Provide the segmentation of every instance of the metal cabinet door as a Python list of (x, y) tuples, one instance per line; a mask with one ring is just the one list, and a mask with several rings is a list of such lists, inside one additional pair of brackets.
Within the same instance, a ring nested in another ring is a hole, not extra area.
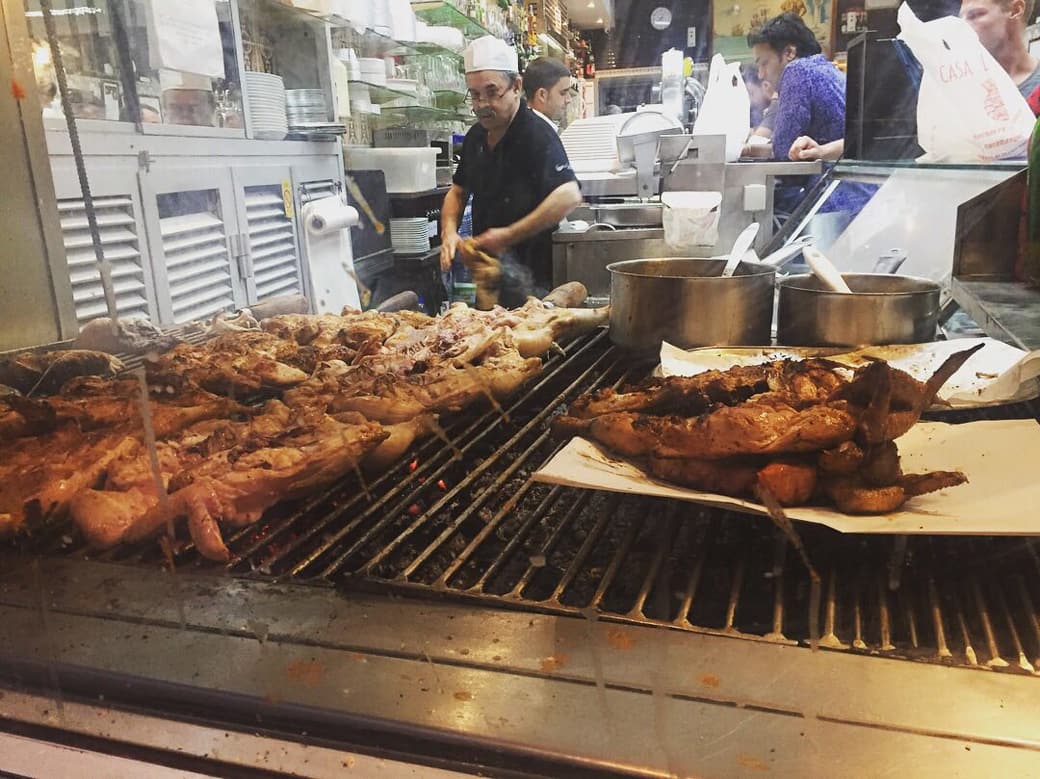
[[(104, 256), (111, 263), (117, 312), (122, 317), (144, 317), (157, 322), (159, 318), (152, 270), (150, 265), (143, 210), (139, 192), (137, 158), (128, 157), (123, 160), (108, 160), (105, 165), (88, 165), (88, 178), (97, 217)], [(108, 314), (77, 174), (72, 157), (54, 156), (50, 161), (76, 316), (79, 324)]]
[(244, 280), (248, 273), (244, 266), (245, 259), (230, 169), (191, 168), (165, 169), (154, 167), (139, 174), (142, 204), (148, 230), (148, 240), (156, 287), (160, 324), (170, 325), (208, 317), (221, 311), (244, 306), (247, 298)]
[(251, 304), (276, 296), (297, 293), (303, 294), (305, 287), (296, 224), (299, 212), (295, 207), (292, 191), (291, 170), (288, 166), (235, 168), (232, 173), (245, 257), (242, 265), (247, 302)]

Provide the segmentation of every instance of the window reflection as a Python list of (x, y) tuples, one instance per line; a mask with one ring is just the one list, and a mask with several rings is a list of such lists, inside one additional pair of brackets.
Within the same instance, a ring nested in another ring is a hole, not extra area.
[[(217, 29), (223, 60), (223, 79), (163, 67), (156, 53), (157, 46), (149, 28), (149, 14), (153, 5), (167, 0), (54, 0), (53, 16), (68, 81), (72, 112), (77, 118), (187, 126), (243, 128), (240, 81), (230, 3), (225, 0), (216, 2)], [(58, 92), (51, 49), (38, 2), (27, 2), (26, 15), (31, 37), (33, 65), (44, 117), (61, 118), (63, 113)], [(134, 115), (126, 89), (136, 92), (138, 115)], [(118, 41), (126, 40), (126, 51), (120, 51)]]
[[(110, 14), (92, 2), (55, 1), (53, 15), (67, 77), (72, 110), (77, 119), (126, 120), (126, 101), (119, 79), (119, 60), (115, 46)], [(33, 65), (44, 117), (62, 117), (51, 47), (48, 43), (39, 2), (27, 2), (26, 15), (31, 37)]]

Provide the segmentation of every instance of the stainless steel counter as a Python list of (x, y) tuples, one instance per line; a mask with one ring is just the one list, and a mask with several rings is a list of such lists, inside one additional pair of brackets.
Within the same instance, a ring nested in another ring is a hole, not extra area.
[[(709, 257), (729, 250), (737, 236), (752, 221), (759, 221), (761, 227), (753, 246), (762, 251), (774, 235), (773, 188), (776, 176), (817, 176), (822, 170), (821, 162), (790, 162), (778, 161), (719, 163), (685, 160), (677, 165), (674, 173), (663, 176), (662, 190), (720, 191), (723, 197), (720, 209), (719, 236), (716, 244), (693, 251), (678, 252), (665, 243), (663, 228), (626, 228), (613, 231), (602, 229), (578, 233), (556, 231), (553, 236), (553, 283), (557, 285), (570, 281), (582, 281), (595, 299), (609, 296), (610, 278), (605, 265), (615, 261), (651, 257), (692, 256)], [(764, 187), (765, 205), (761, 211), (746, 211), (744, 199), (746, 187)]]
[[(1040, 719), (1034, 678), (868, 657), (649, 627), (337, 592), (331, 588), (266, 583), (192, 571), (177, 574), (94, 562), (6, 557), (0, 559), (0, 682), (20, 695), (0, 692), (0, 731), (40, 725), (130, 745), (146, 738), (138, 729), (117, 727), (106, 712), (130, 710), (177, 721), (166, 733), (149, 730), (150, 747), (246, 766), (257, 757), (246, 748), (225, 749), (185, 732), (185, 725), (213, 728), (236, 741), (255, 731), (302, 745), (379, 755), (434, 766), (450, 764), (493, 774), (579, 776), (592, 772), (715, 777), (812, 775), (1032, 775), (1040, 764)], [(97, 712), (81, 717), (87, 702)], [(41, 694), (54, 704), (42, 708)]]
[(1021, 282), (964, 280), (954, 278), (951, 283), (951, 294), (956, 301), (988, 335), (1029, 351), (1040, 349), (1040, 291)]
[[(553, 236), (553, 282), (555, 287), (568, 281), (581, 281), (588, 289), (590, 298), (604, 298), (610, 295), (610, 275), (606, 268), (608, 264), (616, 261), (649, 257), (675, 256), (676, 252), (665, 243), (663, 228), (626, 228), (615, 230), (598, 229), (581, 233), (556, 231)], [(705, 256), (710, 256), (710, 247), (705, 247)]]
[[(782, 176), (810, 177), (822, 173), (822, 162), (757, 161), (753, 162), (711, 163), (687, 159), (680, 162), (673, 173), (663, 178), (662, 191), (720, 191), (723, 196), (720, 208), (719, 239), (715, 247), (716, 251), (727, 251), (744, 227), (756, 220), (762, 225), (753, 247), (760, 250), (768, 244), (774, 232), (773, 193), (776, 178)], [(746, 188), (755, 186), (765, 187), (765, 208), (755, 211), (744, 210), (744, 199)]]

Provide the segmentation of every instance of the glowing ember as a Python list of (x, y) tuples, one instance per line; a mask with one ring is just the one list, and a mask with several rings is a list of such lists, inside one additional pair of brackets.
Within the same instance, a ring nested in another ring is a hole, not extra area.
[(444, 480), (442, 479), (437, 481), (437, 485), (441, 490), (446, 492), (447, 490), (447, 486)]

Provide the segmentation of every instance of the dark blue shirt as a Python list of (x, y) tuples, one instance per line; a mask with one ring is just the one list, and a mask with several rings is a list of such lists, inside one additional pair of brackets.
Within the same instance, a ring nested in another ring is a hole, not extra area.
[[(517, 113), (503, 137), (493, 149), (488, 148), (486, 130), (478, 123), (471, 127), (464, 140), (459, 163), (453, 181), (473, 196), (472, 205), (473, 234), (478, 235), (491, 227), (504, 227), (517, 221), (535, 210), (548, 195), (561, 185), (577, 180), (558, 135), (548, 123), (535, 115), (525, 102), (521, 102)], [(553, 227), (512, 248), (519, 260), (531, 270), (537, 283), (552, 286), (552, 241)]]

